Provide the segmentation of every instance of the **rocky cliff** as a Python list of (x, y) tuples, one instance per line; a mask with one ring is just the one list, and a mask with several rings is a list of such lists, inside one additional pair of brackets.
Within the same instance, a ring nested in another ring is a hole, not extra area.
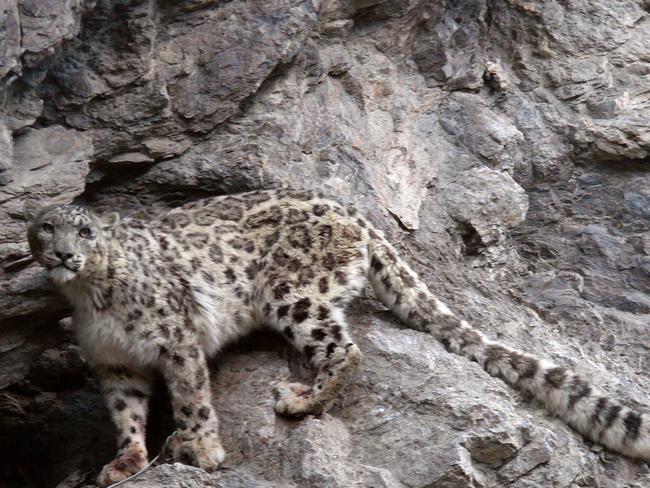
[[(83, 487), (113, 454), (114, 435), (93, 379), (67, 330), (68, 309), (29, 257), (20, 210), (26, 197), (46, 202), (81, 202), (99, 210), (117, 209), (126, 214), (150, 214), (200, 196), (283, 186), (317, 187), (354, 204), (385, 230), (441, 299), (490, 336), (582, 371), (602, 388), (631, 402), (650, 406), (650, 278), (650, 3), (646, 0), (446, 0), (6, 0), (0, 10), (0, 252), (0, 488)], [(470, 362), (446, 353), (431, 337), (402, 328), (369, 295), (354, 306), (355, 336), (366, 357), (349, 390), (329, 414), (293, 422), (274, 416), (270, 384), (285, 375), (309, 375), (299, 356), (275, 336), (259, 335), (230, 349), (213, 363), (214, 396), (229, 457), (223, 470), (213, 475), (179, 464), (158, 466), (125, 487), (460, 487), (650, 487), (649, 467), (591, 444)], [(150, 448), (155, 453), (172, 427), (163, 387), (153, 403)]]

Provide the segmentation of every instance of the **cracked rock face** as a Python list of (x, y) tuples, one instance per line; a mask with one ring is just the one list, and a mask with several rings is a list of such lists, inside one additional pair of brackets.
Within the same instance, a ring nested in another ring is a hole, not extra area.
[[(541, 1), (319, 0), (188, 0), (9, 0), (0, 11), (0, 434), (0, 487), (91, 486), (94, 474), (113, 454), (114, 435), (94, 379), (68, 331), (69, 309), (30, 259), (20, 209), (27, 198), (45, 203), (78, 202), (96, 209), (148, 216), (202, 196), (287, 185), (319, 188), (355, 205), (381, 227), (442, 300), (490, 336), (579, 370), (608, 392), (649, 407), (650, 371), (650, 158), (650, 5), (642, 0), (550, 2)], [(213, 363), (213, 390), (228, 456), (224, 469), (212, 474), (181, 464), (160, 464), (124, 486), (138, 487), (532, 487), (644, 487), (650, 484), (648, 466), (601, 450), (471, 363), (450, 355), (430, 337), (400, 327), (369, 295), (352, 307), (353, 332), (366, 357), (349, 387), (328, 414), (292, 422), (274, 415), (271, 384), (285, 377), (310, 378), (300, 356), (276, 337), (261, 334), (221, 354)], [(162, 386), (152, 404), (148, 450), (157, 453), (172, 428), (167, 397)]]

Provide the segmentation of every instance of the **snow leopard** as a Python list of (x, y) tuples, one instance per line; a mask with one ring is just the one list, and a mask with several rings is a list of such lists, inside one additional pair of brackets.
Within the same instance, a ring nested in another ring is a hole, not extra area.
[(572, 370), (492, 340), (452, 312), (440, 301), (374, 225), (352, 208), (314, 191), (282, 189), (212, 197), (194, 201), (147, 220), (121, 217), (116, 213), (98, 214), (74, 204), (41, 207), (29, 201), (25, 206), (28, 240), (33, 257), (46, 269), (50, 280), (72, 305), (75, 333), (83, 355), (99, 377), (103, 394), (118, 432), (117, 455), (100, 473), (96, 482), (103, 487), (129, 477), (146, 466), (145, 429), (153, 372), (162, 373), (171, 393), (176, 434), (170, 443), (173, 457), (210, 471), (216, 469), (226, 456), (219, 436), (218, 418), (212, 404), (207, 359), (217, 354), (225, 345), (259, 328), (272, 328), (299, 350), (313, 367), (316, 375), (311, 385), (286, 381), (275, 386), (277, 414), (297, 417), (325, 412), (334, 402), (363, 358), (351, 336), (345, 308), (370, 283), (378, 299), (409, 327), (432, 335), (450, 352), (478, 363), (486, 372), (542, 402), (547, 409), (585, 437), (628, 456), (650, 459), (650, 418), (609, 397)]

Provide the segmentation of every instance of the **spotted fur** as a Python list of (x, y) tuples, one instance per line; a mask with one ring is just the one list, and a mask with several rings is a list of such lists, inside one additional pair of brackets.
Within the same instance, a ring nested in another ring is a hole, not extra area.
[(218, 433), (218, 419), (212, 406), (206, 358), (217, 353), (224, 345), (260, 326), (275, 329), (304, 354), (317, 372), (312, 386), (289, 382), (276, 387), (276, 412), (294, 416), (322, 412), (331, 406), (362, 358), (349, 333), (344, 307), (370, 281), (379, 299), (410, 327), (431, 333), (450, 351), (478, 362), (488, 373), (541, 400), (547, 408), (585, 436), (612, 449), (635, 457), (650, 458), (650, 422), (645, 414), (637, 413), (609, 398), (572, 371), (487, 339), (439, 301), (376, 228), (357, 214), (334, 201), (308, 191), (278, 190), (202, 199), (180, 207), (155, 220), (120, 219), (115, 213), (103, 217), (76, 206), (26, 207), (30, 247), (35, 258), (46, 268), (52, 281), (73, 304), (76, 333), (83, 353), (102, 379), (104, 396), (118, 430), (118, 455), (101, 473), (97, 482), (103, 486), (124, 479), (147, 463), (144, 436), (151, 370), (160, 370), (169, 384), (178, 434), (172, 447), (175, 457), (207, 469), (214, 469), (225, 459)]

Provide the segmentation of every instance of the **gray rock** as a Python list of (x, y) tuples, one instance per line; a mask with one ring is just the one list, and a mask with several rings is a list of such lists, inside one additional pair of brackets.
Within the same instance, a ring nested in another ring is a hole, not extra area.
[(11, 181), (12, 177), (9, 171), (13, 165), (13, 141), (10, 133), (7, 127), (3, 123), (0, 127), (0, 184), (7, 184)]
[[(0, 13), (0, 389), (0, 448), (0, 486), (86, 486), (112, 454), (114, 438), (95, 385), (59, 320), (69, 315), (66, 304), (53, 291), (28, 254), (20, 208), (28, 197), (45, 203), (74, 202), (146, 217), (200, 196), (287, 185), (319, 188), (357, 207), (381, 227), (442, 299), (490, 336), (576, 368), (610, 393), (649, 406), (650, 243), (648, 158), (650, 143), (648, 2), (588, 0), (554, 3), (530, 1), (321, 0), (219, 1), (8, 0)], [(308, 380), (301, 358), (275, 337), (260, 335), (219, 358), (212, 381), (228, 456), (224, 469), (211, 475), (183, 465), (161, 464), (142, 474), (131, 486), (300, 487), (412, 487), (649, 486), (648, 467), (591, 445), (471, 363), (449, 355), (428, 336), (401, 329), (368, 298), (352, 309), (356, 337), (366, 357), (351, 386), (329, 414), (293, 422), (274, 415), (271, 383), (289, 375)], [(171, 429), (164, 396), (154, 406), (149, 449), (155, 453)]]
[(78, 33), (80, 26), (79, 22), (83, 2), (79, 0), (69, 0), (64, 2), (35, 0), (19, 0), (19, 12), (22, 35), (21, 44), (21, 49), (25, 51), (25, 58), (27, 65), (32, 65), (51, 54), (66, 39), (70, 39)]
[[(474, 242), (467, 243), (469, 253), (490, 251), (494, 255), (506, 239), (508, 230), (520, 224), (524, 221), (528, 207), (528, 199), (524, 191), (508, 174), (492, 170), (487, 167), (481, 167), (458, 174), (457, 180), (448, 183), (444, 189), (443, 197), (447, 203), (447, 211), (450, 217), (461, 225), (469, 233)], [(470, 249), (473, 245), (477, 249)]]
[(154, 159), (147, 155), (139, 152), (131, 152), (127, 153), (122, 153), (114, 156), (109, 159), (108, 163), (120, 163), (135, 164), (150, 163), (154, 162)]
[(17, 0), (7, 0), (0, 14), (0, 80), (6, 77), (5, 76), (11, 72), (20, 73), (20, 66), (19, 57), (21, 53), (20, 42), (20, 20)]

